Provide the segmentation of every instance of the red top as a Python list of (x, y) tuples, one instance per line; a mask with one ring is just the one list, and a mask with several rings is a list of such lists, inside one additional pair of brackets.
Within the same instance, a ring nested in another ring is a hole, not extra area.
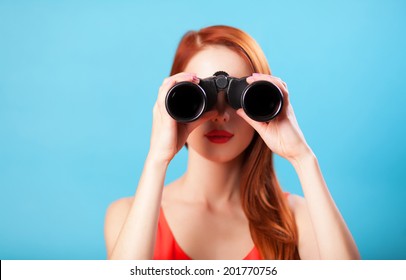
[[(165, 218), (162, 208), (161, 207), (158, 223), (158, 228), (157, 232), (155, 250), (153, 259), (156, 260), (192, 260), (182, 249), (178, 244), (175, 239), (171, 230)], [(250, 252), (243, 260), (258, 260), (262, 259), (260, 256), (258, 249), (254, 245), (254, 247)]]

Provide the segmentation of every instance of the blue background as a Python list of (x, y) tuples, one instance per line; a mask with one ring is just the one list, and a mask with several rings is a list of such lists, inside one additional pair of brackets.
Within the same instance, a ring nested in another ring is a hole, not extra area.
[[(318, 158), (331, 192), (353, 235), (364, 259), (406, 259), (406, 208), (405, 204), (406, 114), (406, 75), (406, 1), (203, 1), (85, 1), (0, 1), (0, 259), (102, 259), (106, 257), (103, 235), (104, 216), (107, 207), (113, 200), (134, 194), (149, 146), (152, 110), (159, 86), (169, 72), (175, 49), (181, 36), (188, 30), (215, 24), (226, 24), (241, 28), (253, 36), (264, 49), (274, 74), (288, 82), (293, 106), (302, 129)], [(302, 194), (295, 171), (284, 159), (276, 158), (277, 174), (286, 191)], [(185, 169), (186, 151), (182, 150), (171, 164), (166, 178), (168, 182), (180, 176)]]

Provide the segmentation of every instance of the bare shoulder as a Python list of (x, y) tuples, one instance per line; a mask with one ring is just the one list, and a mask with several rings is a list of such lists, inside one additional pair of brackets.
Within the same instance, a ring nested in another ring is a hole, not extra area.
[(296, 222), (302, 222), (302, 217), (308, 213), (307, 203), (304, 197), (294, 194), (289, 194), (287, 197), (289, 207), (296, 220)]
[(129, 209), (133, 201), (133, 197), (123, 197), (125, 198), (121, 198), (111, 203), (107, 209), (106, 216), (110, 215), (119, 214), (122, 212), (128, 212)]
[(131, 206), (133, 201), (133, 197), (126, 197), (117, 200), (111, 203), (107, 209), (105, 217), (104, 232), (105, 239), (107, 251), (107, 255), (109, 256), (113, 249), (116, 241), (127, 216), (127, 214)]
[(133, 197), (126, 197), (117, 200), (111, 203), (107, 209), (105, 219), (105, 227), (113, 226), (119, 224), (121, 221), (121, 225), (123, 223), (125, 219), (133, 201)]
[(288, 196), (288, 200), (289, 206), (293, 215), (297, 226), (299, 238), (298, 243), (298, 248), (301, 259), (320, 259), (318, 244), (312, 222), (310, 217), (308, 208), (307, 203), (304, 197), (297, 195), (292, 194)]
[(294, 213), (298, 211), (303, 210), (304, 207), (306, 207), (306, 202), (304, 198), (304, 197), (294, 194), (290, 194), (287, 197), (291, 212)]
[(181, 202), (182, 198), (183, 197), (179, 195), (179, 189), (180, 185), (179, 183), (180, 179), (177, 179), (164, 187), (162, 195), (162, 206), (167, 209), (168, 205), (177, 205)]

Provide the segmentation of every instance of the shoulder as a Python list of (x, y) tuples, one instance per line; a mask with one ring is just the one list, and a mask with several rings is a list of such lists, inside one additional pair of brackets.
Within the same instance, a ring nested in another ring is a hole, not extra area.
[(179, 189), (181, 185), (180, 183), (180, 179), (178, 179), (170, 183), (163, 188), (161, 204), (163, 208), (167, 208), (170, 205), (178, 205), (182, 203), (184, 198), (184, 196), (180, 195), (180, 189)]
[(133, 197), (125, 197), (127, 198), (122, 198), (115, 201), (111, 203), (108, 207), (105, 215), (104, 234), (106, 245), (107, 251), (108, 256), (114, 247), (115, 243), (127, 216), (127, 214), (131, 206), (133, 201)]
[(109, 205), (107, 209), (106, 216), (108, 215), (115, 214), (125, 211), (128, 211), (133, 201), (133, 197), (123, 197), (125, 198), (121, 198), (113, 202)]
[(307, 210), (306, 199), (305, 201), (304, 197), (294, 194), (288, 194), (287, 197), (288, 202), (291, 212), (295, 215)]
[(113, 202), (108, 206), (105, 217), (105, 226), (107, 227), (124, 221), (133, 201), (133, 197), (126, 197), (117, 200)]
[(308, 208), (307, 202), (304, 197), (298, 195), (290, 194), (287, 199), (291, 211), (293, 215), (297, 226), (298, 234), (298, 248), (301, 259), (319, 259), (319, 253), (316, 236), (310, 216)]
[(287, 199), (290, 210), (294, 217), (297, 225), (298, 227), (307, 225), (308, 220), (307, 219), (309, 216), (307, 204), (305, 198), (299, 195), (293, 194), (288, 194)]

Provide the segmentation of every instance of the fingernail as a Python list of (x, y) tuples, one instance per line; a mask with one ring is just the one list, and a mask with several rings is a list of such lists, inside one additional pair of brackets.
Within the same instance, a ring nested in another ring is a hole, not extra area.
[(252, 76), (259, 76), (261, 74), (257, 73), (253, 73)]
[(245, 80), (249, 83), (250, 83), (256, 80), (252, 77), (249, 77)]

